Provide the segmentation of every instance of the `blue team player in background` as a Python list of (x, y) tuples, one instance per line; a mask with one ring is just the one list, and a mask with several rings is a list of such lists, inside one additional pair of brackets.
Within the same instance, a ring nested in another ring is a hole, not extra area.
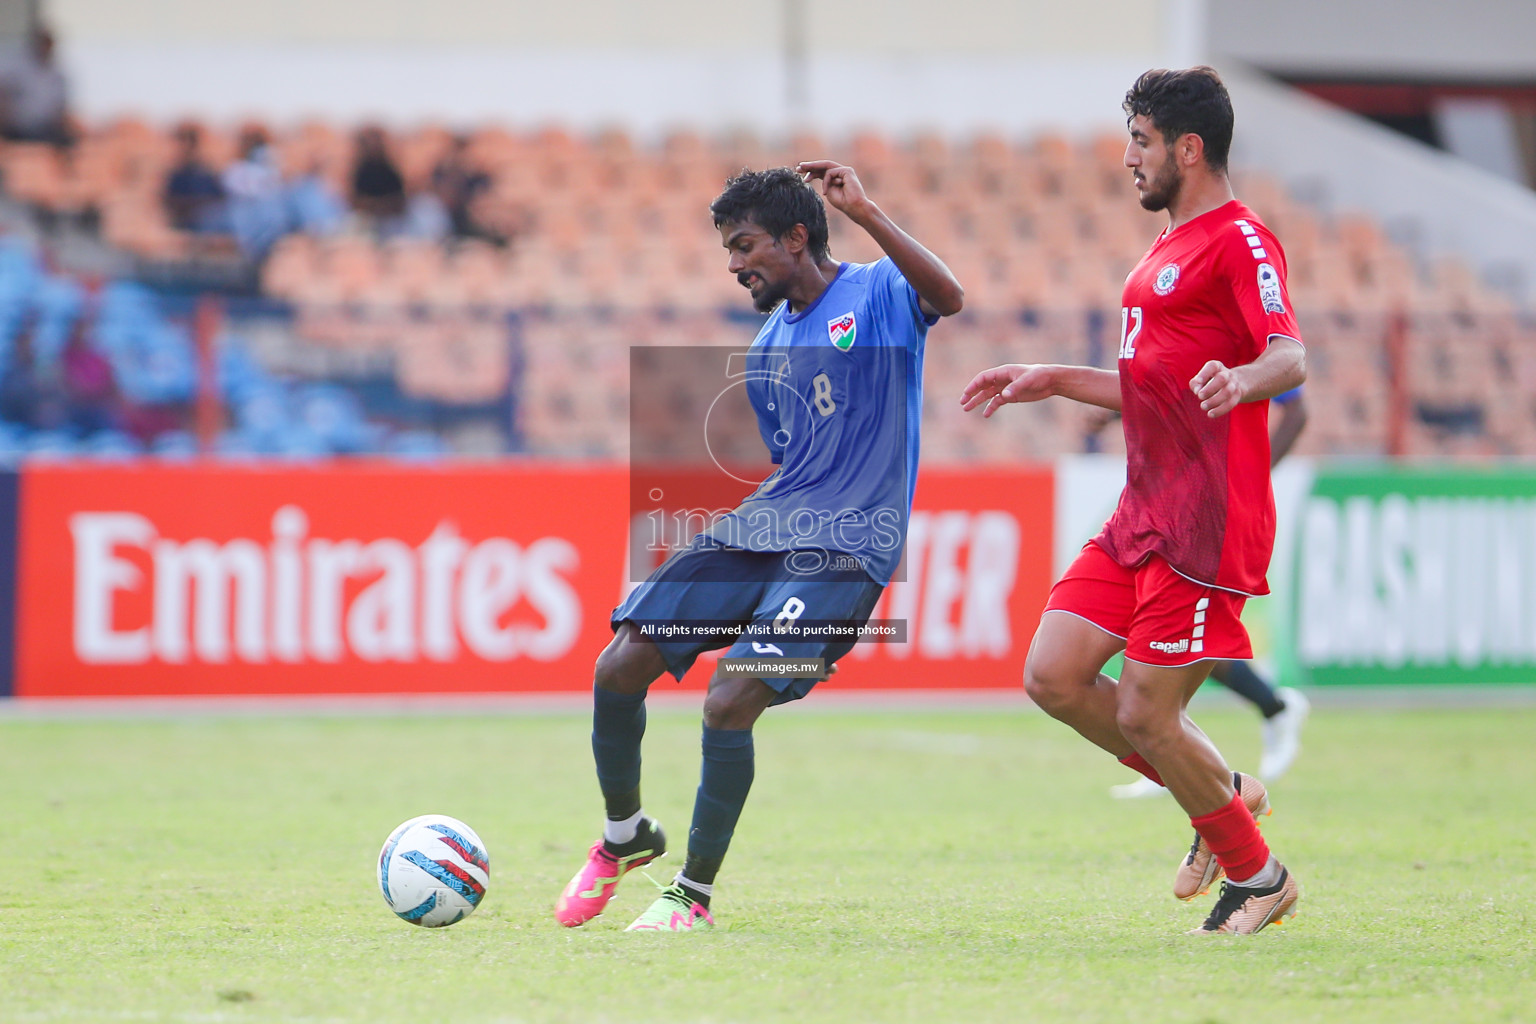
[[(606, 810), (603, 836), (557, 902), (556, 917), (565, 926), (580, 925), (601, 913), (624, 875), (665, 853), (665, 836), (640, 805), (640, 768), (646, 691), (665, 671), (680, 679), (703, 650), (729, 647), (727, 658), (824, 660), (822, 676), (714, 674), (704, 703), (701, 775), (683, 870), (629, 930), (683, 931), (713, 926), (709, 906), (715, 880), (754, 777), (753, 724), (768, 706), (803, 697), (855, 643), (848, 635), (788, 642), (748, 631), (808, 623), (856, 628), (866, 622), (902, 553), (916, 473), (924, 343), (930, 325), (962, 308), (963, 290), (943, 262), (894, 224), (866, 194), (853, 169), (827, 160), (737, 175), (710, 206), (729, 258), (728, 267), (768, 319), (747, 355), (748, 392), (776, 470), (756, 491), (653, 573), (612, 614), (615, 637), (595, 665), (593, 751)], [(873, 237), (887, 257), (866, 266), (831, 259), (825, 208), (811, 181), (820, 181), (825, 200)], [(723, 621), (736, 630), (727, 636), (679, 638), (646, 627)]]

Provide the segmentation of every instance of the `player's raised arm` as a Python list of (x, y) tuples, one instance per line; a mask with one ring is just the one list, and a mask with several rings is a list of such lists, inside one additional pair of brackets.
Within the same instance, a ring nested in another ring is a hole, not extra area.
[(798, 163), (797, 170), (809, 180), (821, 180), (824, 199), (863, 229), (875, 240), (916, 292), (924, 313), (949, 316), (959, 312), (963, 305), (964, 289), (943, 261), (895, 224), (867, 195), (853, 168), (828, 160), (815, 160)]
[(963, 391), (960, 401), (965, 412), (984, 404), (983, 417), (990, 417), (1001, 405), (1039, 401), (1052, 396), (1059, 396), (1113, 411), (1121, 410), (1121, 394), (1117, 372), (1092, 367), (1045, 364), (1004, 364), (978, 373)]

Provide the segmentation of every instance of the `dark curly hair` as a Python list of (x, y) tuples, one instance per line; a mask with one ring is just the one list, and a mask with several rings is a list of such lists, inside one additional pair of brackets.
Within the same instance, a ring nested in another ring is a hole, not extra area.
[(828, 225), (822, 197), (791, 167), (777, 167), (759, 171), (745, 170), (727, 181), (724, 190), (711, 202), (710, 209), (716, 228), (726, 224), (751, 222), (760, 226), (777, 241), (797, 224), (804, 225), (808, 233), (808, 249), (812, 259), (819, 263), (829, 259)]
[(1226, 171), (1233, 132), (1234, 114), (1229, 94), (1218, 73), (1208, 65), (1179, 70), (1155, 69), (1143, 73), (1126, 95), (1122, 106), (1128, 121), (1139, 115), (1147, 117), (1168, 143), (1186, 134), (1196, 134), (1203, 140), (1205, 161), (1214, 172)]

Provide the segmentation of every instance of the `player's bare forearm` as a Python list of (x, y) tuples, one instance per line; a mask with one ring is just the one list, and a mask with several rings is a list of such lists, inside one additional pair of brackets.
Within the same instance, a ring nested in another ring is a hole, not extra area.
[(1121, 397), (1117, 372), (1090, 367), (1047, 364), (1007, 364), (979, 372), (965, 388), (960, 399), (964, 410), (969, 411), (984, 405), (982, 416), (987, 419), (1002, 405), (1040, 401), (1053, 396), (1060, 396), (1114, 411), (1121, 410)]
[(1289, 338), (1277, 337), (1272, 339), (1262, 354), (1254, 362), (1236, 368), (1244, 383), (1244, 401), (1256, 401), (1267, 400), (1302, 385), (1306, 378), (1305, 349), (1297, 342)]
[(1272, 429), (1270, 442), (1272, 467), (1288, 454), (1304, 428), (1307, 421), (1307, 412), (1304, 398), (1299, 395), (1290, 401), (1281, 405), (1279, 417)]
[(1277, 337), (1272, 339), (1264, 352), (1253, 362), (1235, 367), (1228, 367), (1216, 360), (1208, 361), (1190, 382), (1191, 389), (1201, 401), (1201, 407), (1213, 418), (1225, 415), (1239, 404), (1269, 399), (1302, 385), (1306, 378), (1305, 349), (1291, 338)]
[(1055, 367), (1053, 390), (1055, 394), (1085, 404), (1117, 412), (1123, 408), (1118, 371), (1085, 366), (1064, 366)]
[(860, 206), (849, 211), (850, 218), (870, 235), (897, 267), (927, 307), (941, 316), (949, 316), (959, 312), (963, 306), (964, 289), (943, 261), (898, 226), (871, 200)]

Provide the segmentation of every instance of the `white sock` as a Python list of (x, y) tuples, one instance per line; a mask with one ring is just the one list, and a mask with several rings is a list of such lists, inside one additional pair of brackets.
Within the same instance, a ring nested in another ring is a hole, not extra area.
[(708, 897), (712, 897), (713, 893), (713, 885), (700, 883), (691, 880), (687, 878), (680, 872), (674, 877), (674, 884), (685, 885), (689, 888), (702, 894)]
[(639, 822), (644, 818), (643, 810), (639, 810), (629, 817), (622, 820), (604, 820), (603, 838), (608, 842), (614, 845), (621, 845), (633, 841), (637, 835)]
[(1278, 884), (1281, 877), (1282, 867), (1273, 854), (1271, 854), (1264, 868), (1248, 879), (1240, 880), (1228, 878), (1231, 884), (1239, 887), (1263, 889), (1270, 888)]

